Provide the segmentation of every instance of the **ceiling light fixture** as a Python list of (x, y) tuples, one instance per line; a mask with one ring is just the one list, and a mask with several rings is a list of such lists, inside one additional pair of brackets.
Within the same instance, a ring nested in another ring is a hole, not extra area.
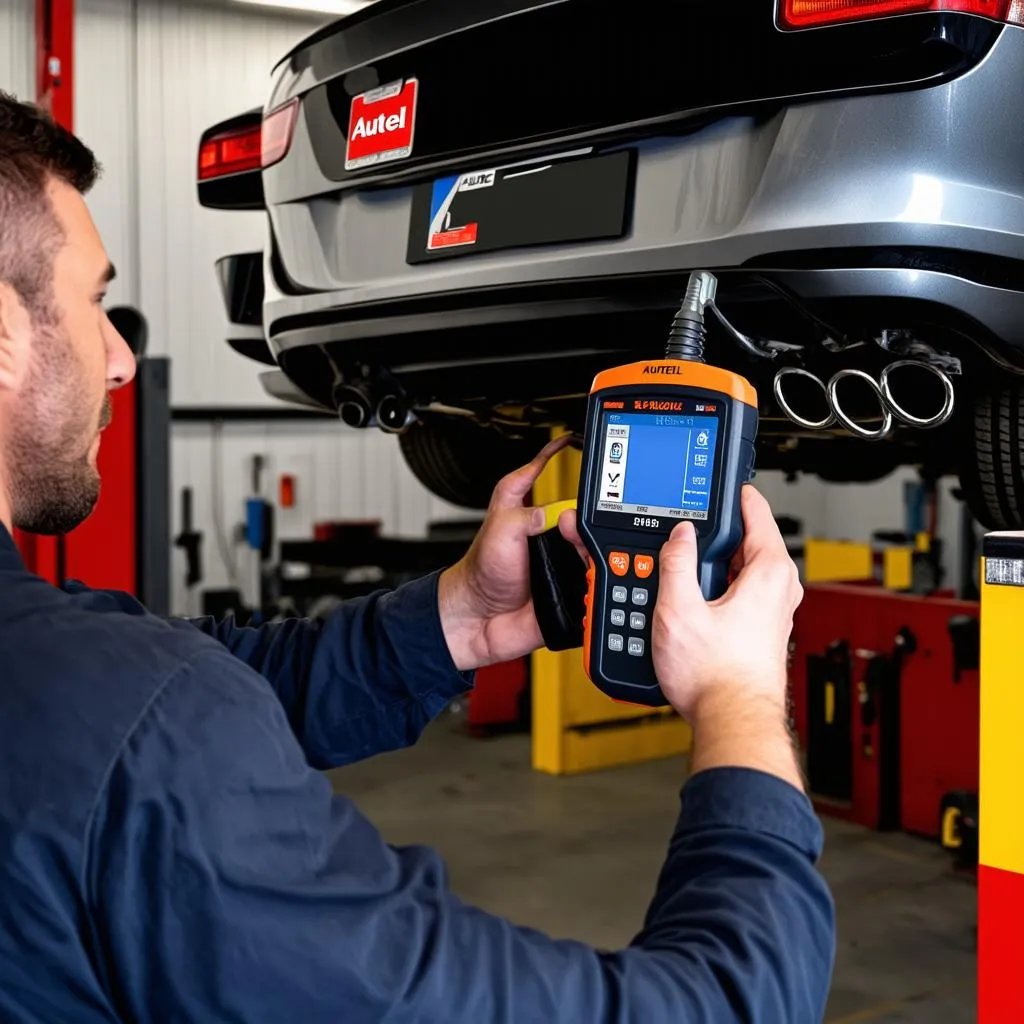
[(341, 17), (352, 14), (373, 2), (373, 0), (234, 0), (237, 3), (310, 13), (316, 13)]

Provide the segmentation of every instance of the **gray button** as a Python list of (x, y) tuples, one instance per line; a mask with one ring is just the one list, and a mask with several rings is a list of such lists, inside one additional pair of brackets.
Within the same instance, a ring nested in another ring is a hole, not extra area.
[(644, 613), (636, 612), (632, 612), (630, 615), (630, 628), (635, 631), (640, 631), (644, 629), (646, 624), (646, 617)]
[(617, 626), (624, 626), (626, 621), (625, 612), (623, 609), (613, 609), (610, 614), (610, 620), (612, 625)]
[(617, 603), (625, 603), (627, 600), (627, 589), (622, 586), (616, 586), (612, 588), (612, 600)]
[(637, 657), (643, 656), (645, 647), (645, 643), (643, 639), (635, 637), (630, 637), (628, 643), (628, 654)]
[(648, 602), (648, 590), (643, 588), (632, 588), (632, 603), (639, 606), (645, 606)]
[(608, 639), (608, 646), (609, 650), (619, 652), (623, 651), (623, 637), (618, 634), (609, 634)]

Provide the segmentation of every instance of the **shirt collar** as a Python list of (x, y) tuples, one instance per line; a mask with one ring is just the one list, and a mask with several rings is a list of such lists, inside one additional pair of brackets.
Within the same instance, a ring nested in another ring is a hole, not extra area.
[(24, 571), (25, 565), (20, 553), (11, 535), (4, 525), (0, 522), (0, 570), (19, 570)]

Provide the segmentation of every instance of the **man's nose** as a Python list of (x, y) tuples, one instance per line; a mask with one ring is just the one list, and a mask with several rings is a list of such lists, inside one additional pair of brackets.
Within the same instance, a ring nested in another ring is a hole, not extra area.
[(107, 336), (107, 374), (108, 390), (115, 390), (124, 386), (133, 380), (136, 373), (136, 359), (129, 345), (118, 331), (108, 321), (106, 326)]

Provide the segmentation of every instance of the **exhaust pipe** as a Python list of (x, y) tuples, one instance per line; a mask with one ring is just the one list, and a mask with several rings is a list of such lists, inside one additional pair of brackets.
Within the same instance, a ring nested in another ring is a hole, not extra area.
[(334, 392), (334, 399), (340, 419), (348, 426), (354, 428), (363, 428), (371, 425), (373, 410), (367, 387), (356, 384), (339, 385)]
[(395, 393), (385, 394), (377, 406), (376, 415), (377, 423), (381, 430), (390, 433), (402, 433), (415, 419), (409, 404), (403, 396)]

